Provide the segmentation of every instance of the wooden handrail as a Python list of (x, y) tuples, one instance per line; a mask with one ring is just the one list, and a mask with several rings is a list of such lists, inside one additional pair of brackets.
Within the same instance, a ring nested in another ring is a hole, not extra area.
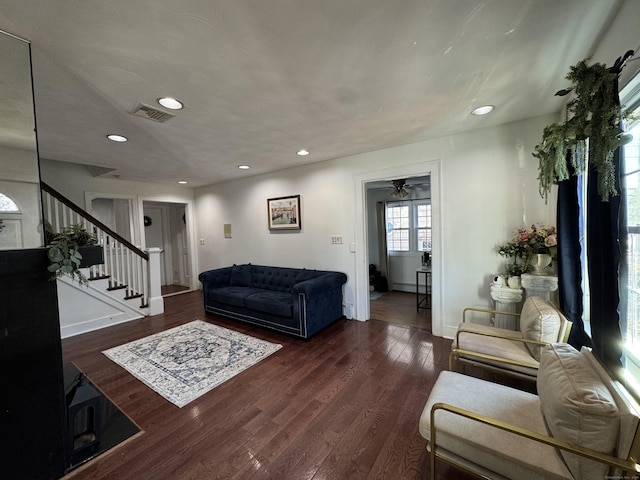
[(101, 229), (110, 236), (127, 247), (136, 254), (146, 260), (150, 259), (149, 258), (148, 254), (132, 244), (127, 240), (100, 221), (91, 215), (60, 193), (44, 182), (41, 181), (41, 188), (50, 195), (81, 216), (93, 224)]

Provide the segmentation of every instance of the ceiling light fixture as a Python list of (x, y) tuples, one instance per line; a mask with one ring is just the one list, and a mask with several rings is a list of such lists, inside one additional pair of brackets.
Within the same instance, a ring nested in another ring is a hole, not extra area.
[(238, 168), (241, 169), (246, 170), (250, 169), (250, 166), (246, 165), (239, 165)]
[(494, 107), (495, 106), (489, 105), (485, 105), (487, 106), (482, 106), (475, 109), (470, 113), (473, 115), (480, 116), (485, 115), (493, 111)]
[(394, 191), (391, 193), (391, 197), (396, 198), (403, 198), (408, 196), (409, 192), (404, 188), (406, 181), (405, 179), (400, 179), (396, 180), (392, 181), (394, 187)]
[(296, 152), (298, 156), (306, 156), (310, 154), (310, 152), (309, 151), (305, 149), (302, 149)]
[(124, 136), (115, 134), (110, 134), (106, 136), (108, 137), (107, 138), (115, 142), (124, 142), (128, 141), (128, 138)]
[(188, 184), (188, 182), (184, 180), (180, 180), (176, 183), (181, 184)]
[(183, 108), (183, 104), (179, 101), (174, 98), (170, 97), (162, 97), (157, 100), (159, 104), (166, 108), (173, 110), (179, 110)]

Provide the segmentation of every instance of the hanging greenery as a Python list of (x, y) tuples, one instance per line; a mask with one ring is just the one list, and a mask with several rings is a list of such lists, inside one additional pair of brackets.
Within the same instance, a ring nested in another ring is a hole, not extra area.
[(566, 78), (572, 82), (572, 87), (559, 91), (555, 95), (563, 96), (573, 92), (575, 97), (567, 103), (567, 120), (563, 123), (554, 123), (544, 128), (542, 142), (535, 147), (534, 157), (539, 158), (539, 187), (541, 196), (546, 200), (552, 185), (567, 179), (572, 175), (580, 174), (587, 168), (587, 161), (594, 166), (598, 174), (598, 192), (603, 202), (618, 194), (615, 185), (615, 168), (613, 162), (613, 155), (617, 147), (629, 142), (632, 138), (620, 128), (621, 121), (628, 115), (619, 104), (617, 88), (617, 78), (625, 60), (634, 53), (630, 51), (623, 57), (618, 58), (613, 68), (608, 68), (603, 64), (588, 65), (586, 61), (581, 61), (571, 68)]

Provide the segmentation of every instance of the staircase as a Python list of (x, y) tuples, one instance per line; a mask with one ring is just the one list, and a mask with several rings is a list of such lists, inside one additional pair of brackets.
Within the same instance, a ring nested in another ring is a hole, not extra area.
[(85, 274), (89, 281), (89, 287), (82, 287), (64, 276), (59, 281), (61, 334), (65, 337), (145, 316), (163, 313), (163, 304), (160, 292), (159, 249), (150, 249), (146, 252), (135, 246), (47, 184), (42, 181), (41, 186), (44, 218), (56, 232), (71, 225), (80, 224), (95, 235), (104, 252), (104, 263), (86, 269)]

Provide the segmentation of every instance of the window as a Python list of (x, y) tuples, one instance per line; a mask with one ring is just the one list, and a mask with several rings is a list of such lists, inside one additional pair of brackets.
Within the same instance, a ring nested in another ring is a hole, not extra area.
[(0, 194), (0, 212), (9, 213), (19, 213), (20, 211), (16, 203), (12, 199), (1, 193)]
[(627, 289), (627, 312), (626, 319), (621, 319), (621, 325), (626, 324), (626, 333), (623, 329), (622, 333), (625, 343), (625, 362), (626, 366), (637, 380), (640, 379), (638, 375), (640, 359), (640, 122), (638, 122), (628, 131), (633, 137), (633, 141), (624, 147), (624, 175), (626, 202), (626, 241), (627, 247), (626, 252), (627, 278), (620, 278), (620, 286)]
[(426, 251), (430, 252), (432, 248), (431, 212), (431, 204), (419, 204), (415, 205), (415, 209), (417, 229), (416, 228), (417, 238), (417, 251), (422, 252)]
[(387, 209), (387, 247), (389, 252), (395, 251), (402, 252), (409, 252), (409, 202), (403, 202), (400, 204), (388, 204)]
[(415, 200), (411, 201), (391, 202), (387, 204), (386, 212), (387, 218), (387, 248), (389, 252), (401, 252), (414, 253), (418, 252), (431, 251), (432, 245), (431, 205), (429, 200)]

